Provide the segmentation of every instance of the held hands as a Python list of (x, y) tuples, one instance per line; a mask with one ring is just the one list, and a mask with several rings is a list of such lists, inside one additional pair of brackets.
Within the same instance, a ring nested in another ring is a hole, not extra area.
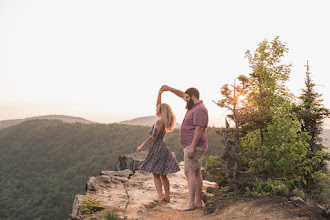
[(137, 152), (138, 152), (142, 151), (143, 147), (143, 144), (142, 144), (137, 148)]
[(170, 91), (170, 87), (166, 85), (164, 85), (159, 89), (163, 92), (166, 91)]

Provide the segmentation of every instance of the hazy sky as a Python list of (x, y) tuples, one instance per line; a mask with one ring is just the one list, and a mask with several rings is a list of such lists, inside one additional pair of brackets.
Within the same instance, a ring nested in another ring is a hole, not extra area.
[[(114, 1), (54, 0), (0, 1), (0, 120), (22, 118), (40, 115), (59, 114), (83, 117), (93, 121), (109, 123), (155, 114), (155, 105), (158, 89), (164, 84), (183, 90), (192, 87), (198, 88), (201, 94), (201, 98), (209, 111), (211, 125), (222, 126), (226, 112), (211, 101), (220, 99), (220, 88), (223, 84), (230, 83), (239, 75), (250, 73), (247, 59), (243, 57), (246, 50), (255, 50), (259, 42), (265, 39), (273, 40), (277, 34), (287, 45), (289, 50), (284, 63), (292, 63), (291, 79), (287, 86), (297, 96), (304, 85), (307, 58), (309, 62), (313, 80), (318, 86), (317, 91), (323, 95), (325, 105), (330, 108), (330, 94), (327, 92), (330, 86), (329, 54), (330, 48), (330, 40), (329, 25), (330, 17), (328, 1), (279, 0), (273, 1), (253, 1), (249, 0), (237, 1), (137, 1)], [(171, 105), (180, 124), (185, 113), (184, 102), (171, 93), (164, 93), (163, 100)]]

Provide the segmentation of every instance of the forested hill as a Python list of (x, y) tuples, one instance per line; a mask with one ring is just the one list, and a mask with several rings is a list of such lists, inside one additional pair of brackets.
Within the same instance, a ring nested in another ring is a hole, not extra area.
[(76, 117), (63, 115), (45, 115), (43, 116), (39, 116), (22, 119), (5, 120), (1, 121), (0, 122), (0, 130), (5, 128), (17, 125), (25, 121), (39, 119), (60, 120), (69, 123), (76, 123), (76, 122), (89, 124), (90, 123), (95, 123), (97, 122), (90, 121), (80, 117)]
[[(72, 209), (72, 205), (75, 194), (85, 193), (85, 184), (89, 177), (97, 175), (102, 170), (112, 170), (119, 155), (134, 152), (139, 145), (147, 139), (149, 127), (118, 124), (97, 124), (67, 123), (56, 120), (30, 120), (0, 131), (0, 203), (0, 219), (41, 219), (45, 220), (68, 219)], [(166, 135), (166, 142), (172, 151), (176, 152), (178, 160), (182, 160), (182, 149), (179, 145), (179, 131), (177, 129)], [(208, 128), (209, 146), (208, 155), (218, 154), (221, 143), (213, 128)]]

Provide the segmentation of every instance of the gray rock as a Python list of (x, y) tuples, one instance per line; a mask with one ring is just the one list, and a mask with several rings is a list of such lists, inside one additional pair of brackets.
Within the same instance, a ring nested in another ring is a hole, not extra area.
[(80, 215), (80, 213), (78, 205), (81, 204), (82, 199), (86, 196), (82, 195), (76, 195), (74, 201), (72, 209), (72, 216), (74, 217)]
[(95, 178), (96, 177), (90, 177), (86, 184), (86, 191), (96, 191), (96, 187), (94, 186)]
[(303, 199), (297, 196), (293, 196), (289, 199), (292, 201), (295, 201), (300, 202), (306, 204), (307, 204)]
[(115, 170), (117, 171), (124, 170), (128, 169), (133, 171), (134, 173), (137, 169), (138, 171), (139, 166), (143, 163), (147, 156), (148, 152), (144, 151), (140, 151), (142, 152), (136, 152), (132, 154), (126, 154), (119, 156), (117, 161), (115, 165)]
[(298, 207), (302, 205), (303, 204), (307, 205), (305, 204), (308, 204), (301, 198), (297, 196), (292, 196), (290, 199), (292, 203), (293, 206)]

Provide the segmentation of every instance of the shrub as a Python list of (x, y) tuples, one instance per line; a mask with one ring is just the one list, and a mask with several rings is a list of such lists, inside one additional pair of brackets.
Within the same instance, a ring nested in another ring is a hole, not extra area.
[(81, 215), (92, 214), (98, 211), (100, 211), (104, 209), (105, 207), (101, 205), (100, 206), (100, 202), (89, 198), (87, 197), (86, 197), (82, 200), (82, 204), (79, 204), (78, 206), (81, 213)]
[(207, 173), (219, 186), (224, 185), (225, 179), (225, 172), (222, 168), (222, 162), (220, 161), (218, 156), (209, 156), (211, 157), (207, 158), (206, 159), (205, 169)]
[(104, 217), (103, 216), (103, 220), (117, 220), (121, 219), (119, 215), (114, 211), (108, 211)]
[(272, 194), (287, 193), (289, 192), (289, 186), (285, 181), (276, 179), (275, 180), (271, 179), (269, 179), (266, 181), (264, 181), (256, 179), (257, 180), (253, 183), (253, 187), (251, 191), (249, 188), (245, 188), (247, 189), (246, 195), (248, 196), (259, 197), (267, 196)]

